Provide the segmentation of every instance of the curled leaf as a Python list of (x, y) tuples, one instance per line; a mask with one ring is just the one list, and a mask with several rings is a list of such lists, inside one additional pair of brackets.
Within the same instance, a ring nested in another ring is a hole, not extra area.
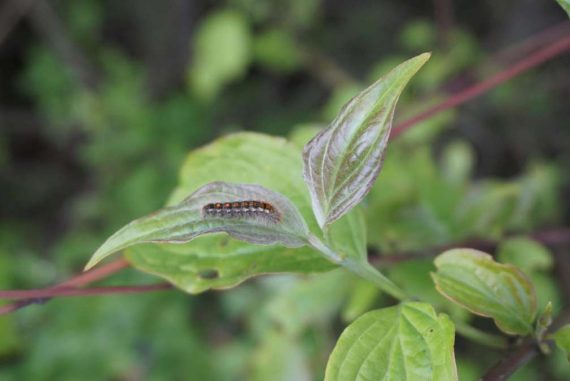
[(361, 201), (370, 190), (380, 171), (383, 157), (389, 137), (396, 104), (401, 93), (407, 83), (420, 68), (430, 57), (430, 53), (424, 53), (401, 64), (368, 88), (349, 101), (342, 109), (329, 128), (320, 132), (304, 148), (304, 178), (310, 190), (314, 213), (321, 228), (337, 220)]
[(436, 272), (432, 274), (437, 290), (447, 298), (474, 313), (479, 315), (493, 318), (498, 327), (504, 332), (510, 334), (526, 335), (533, 332), (532, 324), (535, 318), (537, 310), (537, 301), (534, 286), (521, 270), (510, 264), (503, 264), (495, 262), (491, 256), (483, 252), (472, 249), (454, 249), (444, 252), (435, 259)]
[[(177, 205), (164, 208), (152, 214), (134, 221), (122, 228), (108, 239), (95, 253), (85, 268), (91, 268), (103, 259), (115, 252), (140, 243), (185, 243), (202, 234), (224, 232), (238, 239), (255, 244), (280, 244), (287, 247), (300, 247), (304, 245), (308, 234), (307, 225), (297, 209), (285, 196), (258, 185), (246, 184), (235, 184), (223, 182), (215, 182), (204, 185)], [(231, 203), (227, 209), (223, 204), (243, 201), (253, 201), (246, 206), (240, 205), (237, 210), (230, 211)], [(254, 209), (253, 202), (266, 204), (265, 210), (258, 205)], [(214, 205), (222, 203), (220, 211), (215, 211)]]

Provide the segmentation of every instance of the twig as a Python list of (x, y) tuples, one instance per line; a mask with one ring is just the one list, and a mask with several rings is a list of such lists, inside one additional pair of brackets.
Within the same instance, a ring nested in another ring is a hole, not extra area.
[(529, 339), (521, 346), (514, 351), (510, 353), (497, 364), (490, 369), (481, 379), (481, 381), (502, 381), (507, 379), (517, 370), (539, 354), (539, 349), (537, 345), (534, 341)]
[[(75, 288), (80, 287), (99, 280), (104, 279), (117, 272), (129, 266), (129, 264), (125, 259), (120, 259), (115, 261), (81, 274), (57, 285), (43, 290), (50, 291)], [(40, 298), (36, 296), (26, 300), (22, 300), (0, 307), (0, 315), (4, 315), (33, 304), (44, 303), (49, 300), (49, 297)]]
[[(16, 290), (0, 291), (0, 298), (26, 298), (11, 304), (0, 307), (0, 315), (10, 313), (32, 304), (45, 303), (50, 297), (65, 296), (96, 295), (110, 293), (131, 292), (141, 292), (166, 289), (166, 285), (158, 286), (134, 286), (109, 288), (77, 289), (77, 288), (106, 278), (130, 265), (125, 259), (120, 259), (72, 278), (53, 287), (39, 290)], [(371, 263), (375, 265), (398, 263), (402, 261), (432, 257), (447, 249), (457, 247), (472, 247), (491, 252), (498, 242), (487, 240), (469, 240), (460, 243), (436, 247), (423, 252), (389, 255), (391, 256), (379, 256), (371, 252)], [(563, 243), (570, 242), (570, 228), (559, 228), (540, 231), (529, 235), (547, 245), (557, 245)]]
[(82, 288), (61, 288), (22, 290), (10, 290), (4, 291), (0, 290), (0, 298), (11, 299), (23, 299), (27, 302), (34, 299), (43, 299), (55, 297), (87, 296), (117, 294), (137, 293), (168, 289), (172, 289), (172, 285), (168, 283), (161, 283), (159, 284), (128, 286), (119, 286), (97, 287), (81, 289)]
[(108, 276), (117, 272), (130, 266), (129, 262), (122, 258), (86, 272), (80, 274), (64, 282), (59, 284), (54, 287), (78, 287), (83, 286), (108, 277)]
[(522, 59), (510, 67), (479, 83), (472, 86), (449, 97), (441, 103), (430, 108), (400, 123), (392, 130), (390, 138), (396, 138), (411, 127), (419, 122), (424, 120), (436, 114), (464, 103), (478, 96), (524, 72), (529, 70), (549, 60), (570, 50), (570, 35), (565, 37)]
[(570, 35), (570, 23), (566, 20), (558, 24), (551, 26), (546, 29), (531, 36), (520, 42), (511, 45), (507, 48), (498, 53), (493, 56), (492, 61), (500, 64), (507, 65), (512, 62), (530, 54), (534, 51)]
[[(540, 353), (538, 345), (534, 340), (530, 338), (515, 350), (509, 353), (500, 361), (486, 372), (480, 381), (504, 381), (520, 368), (523, 366)], [(560, 327), (570, 322), (570, 310), (566, 310), (561, 312), (549, 328), (548, 332), (552, 333)]]

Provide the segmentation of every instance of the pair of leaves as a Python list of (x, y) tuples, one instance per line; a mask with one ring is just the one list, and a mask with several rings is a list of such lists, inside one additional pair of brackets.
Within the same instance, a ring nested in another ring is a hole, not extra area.
[[(297, 209), (306, 199), (307, 191), (297, 189), (302, 182), (293, 171), (297, 163), (289, 157), (292, 151), (288, 146), (284, 153), (286, 161), (277, 153), (262, 147), (264, 138), (257, 136), (258, 144), (251, 144), (249, 153), (239, 149), (248, 134), (237, 135), (232, 143), (210, 148), (211, 161), (203, 159), (201, 164), (216, 167), (214, 178), (206, 174), (202, 179), (224, 180), (252, 172), (259, 172), (259, 166), (278, 179), (277, 184), (295, 183), (295, 192), (279, 194), (274, 182), (264, 187), (251, 184), (263, 184), (262, 177), (257, 175), (250, 185), (224, 182), (208, 183), (178, 204), (132, 222), (109, 238), (96, 252), (86, 268), (91, 267), (114, 252), (142, 243), (184, 243), (206, 233), (225, 232), (236, 238), (250, 243), (291, 247), (300, 247), (307, 244), (322, 252), (334, 264), (344, 264), (347, 257), (355, 259), (345, 263), (354, 272), (371, 276), (381, 285), (387, 285), (393, 295), (399, 296), (398, 290), (379, 274), (372, 276), (368, 268), (364, 269), (365, 251), (364, 229), (357, 211), (347, 214), (367, 194), (381, 167), (382, 157), (388, 140), (396, 102), (406, 83), (429, 58), (429, 54), (424, 54), (403, 63), (352, 100), (345, 106), (330, 128), (319, 134), (305, 148), (305, 180), (309, 188), (314, 213), (321, 229), (337, 220), (326, 246), (308, 231), (320, 236), (319, 228), (315, 226), (307, 208)], [(156, 253), (151, 256), (136, 251), (130, 257), (137, 266), (146, 271), (160, 274), (187, 290), (196, 292), (205, 289), (207, 285), (196, 286), (194, 281), (214, 279), (216, 287), (230, 286), (254, 274), (269, 270), (258, 267), (255, 259), (239, 258), (252, 267), (242, 277), (232, 271), (232, 281), (222, 281), (228, 274), (220, 269), (220, 259), (203, 267), (194, 261), (201, 254), (193, 253), (187, 256), (194, 263), (184, 266), (174, 258), (158, 259)], [(202, 209), (209, 203), (246, 201), (247, 199), (271, 203), (282, 218), (275, 220), (252, 217), (251, 213), (232, 217), (206, 218)], [(183, 184), (180, 188), (187, 194), (191, 188), (186, 185), (196, 183), (189, 180), (200, 167), (192, 166), (190, 158), (183, 170)], [(180, 278), (180, 271), (184, 268), (193, 274), (191, 280)], [(271, 266), (271, 271), (285, 271), (278, 264)], [(295, 271), (307, 271), (300, 261)], [(315, 260), (314, 252), (310, 250), (309, 259)], [(172, 260), (175, 267), (165, 264)], [(265, 149), (266, 156), (258, 154)], [(179, 189), (174, 197), (181, 195)]]
[(410, 302), (396, 306), (369, 312), (360, 317), (347, 327), (340, 337), (329, 359), (326, 370), (325, 381), (388, 380), (422, 380), (445, 381), (458, 380), (454, 357), (454, 327), (449, 317), (443, 314), (437, 315), (431, 305), (424, 303)]
[[(307, 247), (293, 249), (277, 245), (254, 245), (231, 238), (224, 234), (209, 234), (196, 237), (186, 244), (142, 244), (130, 246), (126, 253), (127, 259), (139, 270), (161, 276), (187, 292), (196, 293), (213, 288), (217, 289), (231, 287), (256, 274), (279, 272), (321, 272), (333, 269), (335, 265), (324, 259), (315, 251)], [(283, 139), (254, 133), (240, 133), (226, 136), (200, 149), (192, 151), (181, 168), (179, 182), (169, 202), (169, 207), (176, 207), (193, 191), (212, 182), (224, 180), (234, 183), (238, 182), (255, 183), (286, 196), (298, 209), (301, 216), (307, 223), (309, 231), (317, 228), (310, 209), (310, 198), (300, 175), (302, 168), (301, 149)], [(335, 239), (345, 242), (352, 242), (353, 233), (349, 227)], [(358, 212), (350, 214), (338, 223), (342, 226), (359, 217)]]

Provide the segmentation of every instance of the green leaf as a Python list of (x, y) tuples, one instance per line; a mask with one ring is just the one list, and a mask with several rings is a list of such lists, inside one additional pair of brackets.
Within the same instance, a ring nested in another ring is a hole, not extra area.
[(564, 326), (557, 331), (552, 336), (556, 344), (560, 349), (564, 351), (567, 356), (569, 362), (570, 360), (570, 324)]
[(499, 247), (497, 253), (497, 257), (499, 261), (512, 264), (529, 274), (535, 271), (548, 270), (552, 268), (553, 260), (551, 255), (547, 248), (538, 242), (526, 237), (515, 237), (503, 241)]
[[(254, 245), (235, 240), (223, 234), (199, 236), (188, 244), (179, 245), (155, 244), (139, 245), (127, 250), (127, 258), (136, 268), (162, 277), (188, 292), (195, 293), (212, 288), (225, 288), (233, 286), (255, 275), (278, 272), (294, 272), (307, 273), (327, 271), (337, 267), (312, 248), (306, 247), (292, 249), (279, 246)], [(181, 169), (179, 183), (170, 200), (169, 205), (178, 204), (191, 192), (207, 183), (222, 180), (230, 182), (255, 183), (287, 196), (297, 208), (312, 232), (320, 230), (311, 211), (310, 197), (302, 178), (302, 161), (300, 148), (280, 138), (254, 133), (240, 133), (223, 137), (204, 147), (190, 153)], [(344, 229), (333, 237), (332, 246), (336, 246), (336, 242), (350, 242), (356, 237), (362, 237), (360, 233)], [(338, 224), (348, 223), (347, 219), (342, 219)], [(349, 213), (350, 218), (357, 218), (353, 213)]]
[[(305, 222), (294, 205), (284, 196), (260, 186), (249, 184), (236, 184), (221, 182), (213, 182), (203, 186), (176, 206), (167, 207), (130, 223), (110, 237), (95, 253), (85, 268), (89, 269), (108, 256), (118, 251), (140, 243), (183, 243), (188, 242), (200, 235), (209, 233), (224, 232), (238, 239), (252, 243), (269, 245), (276, 244), (294, 248), (304, 246), (308, 238), (308, 229)], [(266, 201), (272, 205), (273, 211), (252, 206), (251, 201), (245, 212), (236, 212), (231, 209), (231, 203), (248, 200)], [(219, 203), (219, 209), (214, 208)]]
[(478, 250), (468, 249), (454, 249), (444, 252), (435, 259), (436, 272), (431, 274), (439, 292), (452, 301), (462, 306), (475, 314), (493, 318), (498, 327), (503, 331), (509, 334), (527, 335), (533, 331), (532, 326), (537, 310), (536, 293), (533, 285), (524, 274), (513, 265), (496, 263), (491, 256)]
[(453, 351), (454, 339), (454, 326), (450, 319), (444, 314), (437, 315), (431, 305), (424, 303), (410, 302), (396, 306), (373, 311), (365, 314), (348, 326), (340, 337), (329, 359), (326, 370), (325, 381), (388, 380), (423, 380), (446, 381), (458, 380)]
[(200, 26), (194, 41), (193, 63), (189, 71), (189, 78), (191, 86), (195, 93), (203, 98), (208, 99), (215, 97), (222, 87), (228, 83), (244, 75), (251, 59), (251, 35), (247, 21), (241, 13), (229, 10), (222, 10), (208, 16)]
[(425, 53), (403, 63), (347, 103), (340, 112), (329, 128), (316, 135), (306, 146), (303, 154), (305, 163), (304, 172), (305, 180), (310, 190), (314, 213), (321, 228), (337, 220), (361, 201), (369, 191), (380, 171), (383, 157), (389, 137), (396, 104), (400, 95), (408, 81), (430, 57), (430, 53)]
[(569, 17), (570, 17), (570, 0), (556, 0), (558, 4), (562, 7)]

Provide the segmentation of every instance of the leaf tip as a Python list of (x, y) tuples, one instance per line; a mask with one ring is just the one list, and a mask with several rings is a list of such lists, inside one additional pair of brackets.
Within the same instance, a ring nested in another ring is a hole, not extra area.
[(83, 272), (84, 272), (88, 271), (94, 267), (98, 262), (92, 258), (92, 260), (91, 258), (85, 266), (84, 265)]
[(416, 61), (417, 65), (416, 67), (416, 71), (418, 71), (431, 57), (432, 53), (431, 51), (429, 52), (425, 52), (417, 56), (412, 58), (411, 60)]
[(101, 254), (101, 246), (100, 248), (96, 250), (85, 266), (83, 270), (83, 272), (85, 272), (91, 269), (97, 265), (101, 260), (105, 258), (108, 254)]

